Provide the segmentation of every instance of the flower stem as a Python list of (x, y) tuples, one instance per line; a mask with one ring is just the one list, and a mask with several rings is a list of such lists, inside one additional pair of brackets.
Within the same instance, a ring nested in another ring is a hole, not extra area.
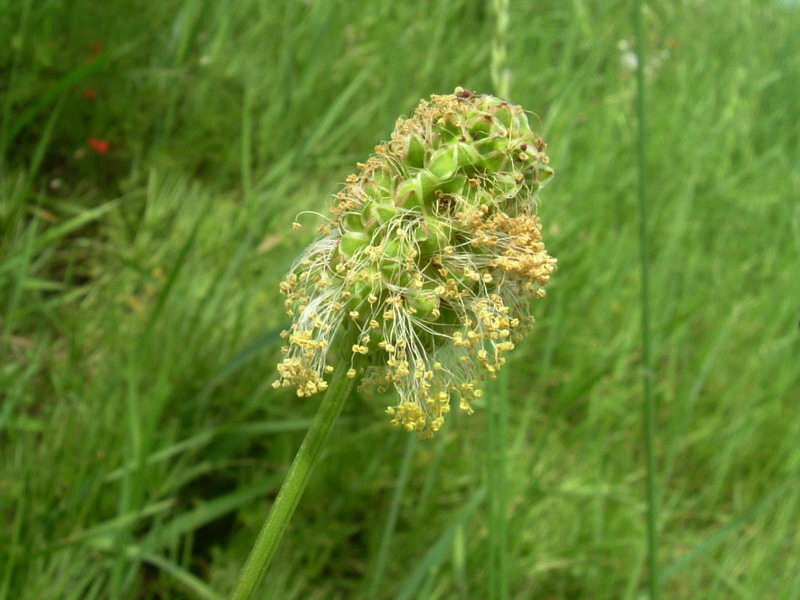
[(270, 563), (305, 488), (312, 470), (317, 462), (334, 423), (339, 415), (346, 400), (352, 390), (354, 379), (347, 377), (347, 372), (350, 367), (347, 361), (338, 361), (327, 390), (304, 440), (294, 459), (284, 482), (243, 568), (232, 596), (232, 600), (250, 600), (268, 568)]

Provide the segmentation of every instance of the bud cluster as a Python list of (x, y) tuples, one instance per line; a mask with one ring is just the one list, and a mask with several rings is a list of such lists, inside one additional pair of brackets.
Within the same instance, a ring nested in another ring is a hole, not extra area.
[(376, 147), (374, 155), (346, 180), (330, 219), (281, 285), (293, 324), (283, 335), (287, 342), (275, 386), (295, 386), (300, 397), (326, 389), (324, 374), (331, 371), (328, 354), (332, 345), (347, 338), (352, 361), (349, 376), (360, 376), (362, 389), (396, 390), (400, 401), (386, 410), (395, 424), (427, 436), (440, 428), (454, 394), (463, 410), (471, 412), (471, 400), (481, 396), (480, 381), (493, 377), (533, 319), (529, 311), (529, 298), (544, 296), (544, 287), (557, 263), (546, 251), (535, 209), (536, 192), (552, 175), (543, 141), (532, 132), (523, 109), (493, 96), (475, 94), (457, 87), (453, 95), (435, 95), (419, 104), (411, 118), (398, 120), (390, 141)]

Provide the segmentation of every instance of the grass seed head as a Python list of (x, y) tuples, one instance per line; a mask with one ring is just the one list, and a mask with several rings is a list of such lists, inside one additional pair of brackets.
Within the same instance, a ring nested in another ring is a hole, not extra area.
[(320, 235), (306, 250), (281, 285), (293, 323), (284, 336), (288, 340), (275, 386), (295, 386), (300, 397), (326, 389), (324, 374), (334, 340), (348, 336), (350, 357), (364, 356), (367, 366), (358, 372), (362, 389), (385, 392), (394, 387), (400, 401), (387, 409), (393, 424), (427, 436), (440, 429), (452, 395), (458, 397), (460, 408), (470, 413), (472, 400), (481, 396), (481, 381), (495, 377), (508, 353), (533, 321), (528, 300), (541, 297), (557, 262), (546, 250), (535, 210), (536, 193), (552, 176), (544, 142), (531, 130), (524, 109), (499, 98), (458, 89), (451, 95), (435, 95), (419, 104), (411, 117), (398, 120), (390, 141), (376, 147), (375, 153), (348, 178)]

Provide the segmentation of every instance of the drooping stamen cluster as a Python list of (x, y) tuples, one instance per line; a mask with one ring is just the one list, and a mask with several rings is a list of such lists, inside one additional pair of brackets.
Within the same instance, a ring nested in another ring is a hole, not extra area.
[(283, 335), (287, 340), (276, 386), (296, 386), (300, 397), (326, 389), (324, 373), (333, 370), (326, 362), (333, 340), (352, 339), (352, 356), (365, 355), (347, 374), (361, 377), (361, 388), (383, 392), (395, 388), (400, 402), (387, 409), (394, 424), (428, 435), (441, 427), (453, 393), (460, 399), (460, 408), (471, 413), (470, 400), (481, 396), (480, 381), (494, 376), (532, 318), (528, 299), (545, 295), (543, 288), (557, 264), (545, 249), (534, 204), (537, 190), (552, 176), (543, 141), (532, 132), (523, 109), (493, 96), (473, 94), (458, 87), (453, 95), (432, 96), (431, 101), (422, 101), (411, 118), (398, 120), (390, 142), (376, 147), (374, 155), (346, 180), (330, 219), (281, 285), (293, 324)]

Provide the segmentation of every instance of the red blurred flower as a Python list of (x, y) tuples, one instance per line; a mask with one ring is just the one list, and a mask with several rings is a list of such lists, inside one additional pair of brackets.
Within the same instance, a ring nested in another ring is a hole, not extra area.
[(92, 88), (87, 88), (84, 93), (85, 97), (89, 100), (94, 100), (96, 96), (96, 91)]
[(104, 154), (108, 153), (110, 146), (109, 142), (106, 140), (93, 137), (89, 137), (87, 140), (88, 145), (96, 152), (99, 154)]

